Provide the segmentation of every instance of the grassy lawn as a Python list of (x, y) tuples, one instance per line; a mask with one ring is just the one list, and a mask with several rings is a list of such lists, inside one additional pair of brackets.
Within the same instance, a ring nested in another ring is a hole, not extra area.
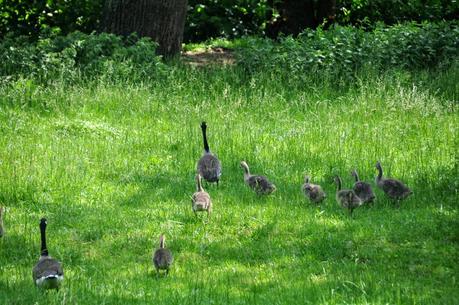
[[(400, 72), (359, 78), (352, 86), (342, 87), (327, 83), (289, 83), (287, 74), (280, 77), (266, 73), (249, 77), (232, 68), (177, 69), (170, 75), (153, 83), (135, 84), (111, 84), (102, 80), (76, 85), (40, 85), (25, 80), (0, 84), (0, 204), (7, 207), (5, 218), (6, 234), (0, 241), (0, 304), (457, 304), (459, 299), (458, 278), (459, 223), (458, 218), (458, 176), (459, 118), (457, 109), (459, 74), (457, 67), (443, 72)], [(378, 189), (376, 205), (357, 209), (352, 219), (335, 201), (334, 175), (340, 174), (346, 187), (352, 186), (351, 169), (356, 168), (363, 180), (374, 182), (376, 160), (381, 160), (386, 175), (400, 179), (413, 189), (414, 194), (397, 208)], [(200, 123), (207, 121), (210, 147), (222, 160), (223, 172), (220, 186), (205, 185), (213, 200), (214, 212), (209, 222), (203, 213), (196, 219), (191, 208), (196, 163), (202, 153)], [(50, 254), (63, 262), (65, 281), (61, 290), (44, 293), (34, 287), (31, 271), (39, 256), (39, 218), (48, 217), (48, 245)], [(240, 160), (246, 160), (253, 172), (267, 175), (277, 186), (277, 192), (268, 197), (258, 197), (244, 185)], [(176, 258), (169, 277), (155, 277), (151, 254), (157, 246), (160, 233), (165, 233), (167, 246)], [(321, 206), (313, 206), (302, 196), (301, 187), (305, 172), (324, 187), (328, 197)]]

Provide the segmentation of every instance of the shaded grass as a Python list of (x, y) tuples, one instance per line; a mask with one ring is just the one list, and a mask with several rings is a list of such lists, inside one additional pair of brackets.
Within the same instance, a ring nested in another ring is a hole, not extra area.
[[(0, 86), (0, 202), (8, 208), (5, 218), (8, 233), (0, 242), (0, 303), (11, 304), (195, 304), (199, 303), (234, 304), (341, 304), (345, 303), (372, 304), (454, 304), (457, 300), (457, 254), (459, 238), (457, 215), (457, 150), (458, 144), (457, 67), (438, 74), (426, 72), (415, 74), (399, 71), (380, 76), (364, 75), (352, 86), (340, 88), (325, 82), (320, 86), (312, 80), (303, 84), (277, 81), (276, 75), (263, 73), (249, 77), (232, 68), (177, 69), (164, 79), (154, 83), (134, 84), (110, 84), (102, 81), (72, 86), (59, 84), (44, 87), (26, 79)], [(387, 175), (399, 178), (413, 188), (415, 194), (397, 209), (378, 191), (376, 205), (358, 209), (351, 220), (334, 201), (333, 175), (340, 174), (348, 187), (352, 184), (350, 170), (356, 167), (364, 180), (373, 181), (375, 160), (381, 160)], [(206, 187), (215, 203), (211, 221), (192, 215), (190, 197), (195, 188), (193, 179), (196, 163), (202, 152), (199, 124), (203, 120), (208, 121), (210, 146), (223, 162), (222, 185)], [(33, 288), (31, 269), (39, 254), (38, 219), (44, 215), (49, 219), (49, 252), (63, 262), (66, 275), (65, 284), (59, 292), (42, 293)], [(272, 197), (259, 198), (243, 185), (240, 160), (246, 160), (254, 173), (263, 173), (274, 181), (278, 190)], [(166, 233), (169, 247), (175, 255), (174, 267), (169, 277), (157, 278), (153, 272), (151, 257), (161, 231)], [(325, 189), (329, 197), (321, 207), (310, 206), (299, 191), (306, 172)]]

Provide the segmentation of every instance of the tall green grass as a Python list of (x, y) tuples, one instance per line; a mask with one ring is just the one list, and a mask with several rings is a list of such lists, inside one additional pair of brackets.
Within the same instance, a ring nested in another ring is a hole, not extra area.
[[(361, 74), (352, 85), (338, 86), (330, 81), (288, 82), (288, 76), (267, 72), (248, 75), (238, 68), (173, 68), (160, 79), (142, 82), (113, 82), (104, 78), (75, 84), (57, 81), (45, 84), (28, 77), (5, 81), (0, 86), (0, 204), (7, 207), (5, 218), (6, 236), (0, 239), (0, 304), (455, 304), (459, 297), (457, 280), (458, 222), (458, 68), (454, 66), (434, 72), (387, 72), (381, 75)], [(333, 175), (342, 175), (346, 186), (352, 186), (351, 169), (356, 168), (364, 180), (372, 181), (376, 173), (374, 163), (380, 159), (387, 175), (401, 179), (414, 190), (414, 195), (396, 208), (378, 189), (376, 205), (357, 209), (352, 220), (334, 201)], [(202, 215), (196, 219), (192, 213), (190, 196), (194, 191), (195, 164), (203, 151), (199, 123), (207, 120), (210, 146), (223, 162), (221, 186), (205, 186), (214, 201), (214, 213), (209, 221)], [(39, 217), (48, 217), (49, 253), (63, 262), (65, 281), (60, 291), (44, 293), (34, 288), (30, 270), (39, 257)], [(266, 174), (279, 190), (271, 197), (258, 197), (245, 187), (239, 163), (245, 159), (254, 173)], [(166, 233), (168, 246), (176, 256), (169, 277), (155, 277), (151, 259), (160, 233)], [(329, 197), (320, 207), (310, 205), (300, 193), (305, 172), (324, 187)]]

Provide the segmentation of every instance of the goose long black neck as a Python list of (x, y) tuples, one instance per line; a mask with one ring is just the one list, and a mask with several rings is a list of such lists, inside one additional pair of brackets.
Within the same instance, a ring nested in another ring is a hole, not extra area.
[(41, 240), (41, 255), (44, 256), (48, 256), (48, 251), (46, 241), (46, 220), (44, 219), (42, 219), (40, 224)]
[(203, 138), (204, 148), (205, 152), (209, 153), (210, 151), (207, 139), (206, 132), (207, 126), (205, 122), (202, 122), (201, 126)]
[(377, 179), (380, 180), (381, 180), (383, 173), (381, 165), (378, 163), (377, 166), (378, 174)]

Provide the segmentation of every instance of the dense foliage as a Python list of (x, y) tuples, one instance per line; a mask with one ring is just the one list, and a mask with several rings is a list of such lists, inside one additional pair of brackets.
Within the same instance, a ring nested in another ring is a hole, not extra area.
[[(286, 37), (277, 42), (269, 39), (253, 38), (242, 40), (237, 50), (239, 65), (247, 71), (254, 72), (262, 70), (276, 73), (300, 80), (312, 73), (328, 78), (337, 79), (352, 79), (356, 72), (367, 69), (378, 71), (391, 68), (405, 68), (410, 69), (434, 67), (441, 63), (453, 62), (459, 56), (459, 22), (440, 22), (419, 24), (411, 23), (387, 27), (380, 25), (372, 31), (366, 31), (348, 26), (336, 26), (326, 31), (321, 29), (304, 31), (298, 38)], [(33, 77), (38, 80), (47, 81), (58, 79), (73, 81), (103, 76), (113, 80), (121, 79), (142, 80), (156, 78), (171, 67), (165, 65), (155, 53), (155, 43), (146, 38), (140, 39), (134, 35), (124, 38), (110, 34), (85, 34), (77, 31), (66, 36), (49, 34), (41, 36), (37, 41), (24, 37), (8, 37), (0, 43), (0, 77)]]
[(124, 38), (111, 34), (86, 34), (79, 32), (74, 32), (66, 36), (56, 36), (52, 35), (41, 37), (36, 41), (30, 41), (27, 37), (23, 36), (17, 38), (9, 37), (3, 40), (0, 46), (0, 76), (31, 76), (40, 80), (52, 80), (57, 78), (72, 81), (83, 78), (94, 78), (102, 75), (125, 79), (137, 77), (139, 79), (146, 76), (153, 77), (162, 64), (159, 57), (155, 55), (156, 44), (148, 38), (139, 38), (134, 35)]
[(444, 61), (454, 60), (459, 54), (459, 22), (440, 22), (419, 24), (411, 23), (387, 27), (380, 25), (373, 30), (368, 32), (352, 27), (337, 26), (325, 31), (320, 29), (304, 31), (298, 38), (286, 37), (277, 44), (268, 39), (251, 39), (241, 53), (240, 60), (241, 66), (251, 71), (263, 69), (288, 71), (289, 78), (300, 77), (313, 73), (327, 77), (344, 75), (351, 76), (355, 72), (361, 69), (373, 69), (377, 71), (392, 67), (409, 68), (407, 69), (432, 67)]
[(459, 13), (459, 2), (448, 0), (418, 0), (414, 1), (384, 0), (338, 0), (338, 22), (341, 24), (347, 24), (362, 25), (366, 27), (374, 24), (379, 21), (388, 24), (393, 24), (406, 21), (418, 21), (430, 20), (428, 21), (453, 20)]
[[(32, 36), (36, 38), (43, 29), (58, 29), (64, 34), (77, 30), (88, 33), (98, 29), (102, 16), (103, 0), (63, 0), (32, 1), (0, 0), (0, 37), (4, 37), (8, 33)], [(263, 35), (268, 27), (280, 17), (276, 7), (282, 0), (190, 0), (187, 21), (185, 29), (185, 41), (199, 41), (214, 37), (223, 37), (227, 38), (240, 37), (244, 35)], [(459, 14), (459, 2), (444, 0), (412, 0), (408, 1), (384, 0), (371, 1), (367, 0), (337, 0), (336, 15), (335, 21), (343, 25), (347, 24), (360, 25), (371, 28), (373, 24), (379, 21), (389, 24), (411, 20), (418, 21), (428, 20), (433, 21), (453, 19)], [(318, 0), (307, 0), (316, 2)]]

